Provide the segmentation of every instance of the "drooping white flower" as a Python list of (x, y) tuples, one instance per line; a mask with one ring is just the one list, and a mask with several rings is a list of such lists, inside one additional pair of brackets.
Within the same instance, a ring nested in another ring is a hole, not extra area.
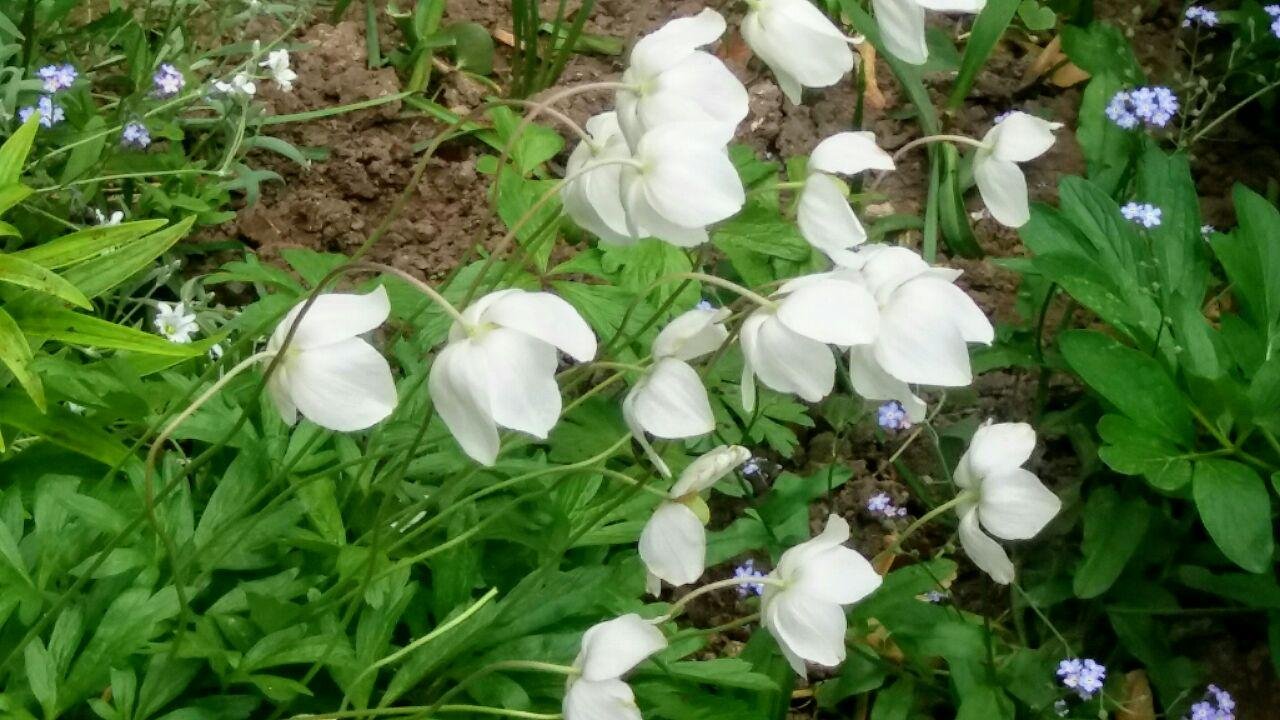
[(829, 517), (822, 533), (786, 551), (766, 580), (762, 604), (763, 625), (776, 640), (792, 668), (801, 676), (805, 676), (805, 661), (829, 667), (837, 665), (844, 660), (847, 623), (842, 606), (858, 602), (880, 587), (882, 579), (867, 559), (854, 550), (843, 545), (850, 537), (848, 522), (834, 514)]
[(797, 220), (801, 233), (810, 244), (821, 251), (830, 254), (851, 248), (864, 242), (868, 235), (847, 201), (848, 188), (837, 175), (853, 175), (868, 170), (893, 170), (895, 166), (891, 155), (877, 145), (873, 132), (840, 132), (825, 139), (811, 153), (808, 164), (808, 173), (799, 196), (797, 212)]
[(660, 630), (636, 614), (627, 614), (591, 627), (584, 634), (580, 651), (572, 666), (577, 672), (568, 679), (562, 709), (565, 720), (642, 720), (631, 688), (620, 678), (650, 656), (666, 648), (668, 643)]
[(962, 489), (964, 501), (956, 508), (960, 517), (959, 536), (963, 548), (973, 562), (999, 584), (1008, 584), (1014, 580), (1014, 568), (1006, 552), (991, 536), (1006, 540), (1027, 540), (1038, 534), (1061, 510), (1061, 500), (1041, 482), (1037, 476), (1021, 467), (1029, 458), (1036, 444), (1035, 431), (1026, 423), (985, 424), (974, 435), (954, 474), (954, 481)]
[(925, 30), (925, 10), (940, 12), (979, 13), (986, 4), (986, 0), (872, 0), (875, 16), (885, 48), (896, 57), (911, 64), (923, 64), (928, 58)]
[[(268, 392), (285, 422), (294, 425), (299, 413), (319, 426), (336, 431), (354, 431), (368, 428), (390, 415), (397, 403), (396, 389), (388, 362), (362, 335), (380, 326), (390, 314), (390, 302), (385, 289), (379, 286), (367, 294), (326, 293), (319, 296), (303, 316), (268, 382)], [(295, 306), (278, 325), (266, 347), (269, 352), (279, 353), (291, 328), (306, 305), (305, 301)]]
[(213, 91), (218, 94), (243, 99), (252, 98), (256, 93), (256, 85), (250, 76), (244, 73), (237, 73), (228, 81), (214, 81), (212, 85)]
[(191, 343), (192, 334), (199, 329), (194, 312), (190, 314), (184, 302), (172, 303), (158, 302), (154, 325), (158, 333), (172, 342), (180, 344)]
[(493, 465), (499, 450), (498, 426), (506, 427), (544, 440), (558, 419), (562, 405), (555, 374), (558, 363), (557, 349), (580, 361), (590, 361), (596, 353), (596, 340), (589, 326), (571, 305), (551, 293), (509, 289), (491, 293), (476, 301), (462, 313), (463, 322), (452, 325), (448, 344), (438, 355), (429, 373), (428, 388), (435, 407), (457, 442), (470, 457), (485, 465)]
[(741, 385), (743, 406), (749, 409), (753, 407), (755, 394), (754, 377), (775, 391), (794, 394), (809, 402), (817, 402), (830, 393), (834, 385), (836, 363), (829, 345), (848, 347), (872, 342), (876, 339), (880, 323), (875, 302), (868, 290), (859, 283), (837, 274), (823, 273), (793, 279), (781, 287), (772, 305), (756, 309), (744, 321), (740, 331), (744, 360)]
[(750, 458), (750, 451), (740, 446), (720, 446), (694, 460), (683, 472), (668, 492), (668, 499), (661, 502), (642, 530), (638, 545), (640, 557), (647, 567), (647, 588), (653, 596), (659, 593), (661, 580), (678, 587), (699, 580), (705, 568), (707, 508), (699, 493), (710, 488), (724, 476)]
[(773, 71), (783, 92), (792, 103), (800, 104), (803, 87), (819, 88), (834, 85), (854, 67), (854, 56), (850, 47), (851, 39), (846, 37), (821, 10), (808, 0), (747, 0), (749, 9), (741, 24), (742, 37), (752, 49)]
[(680, 247), (692, 247), (708, 241), (707, 226), (731, 217), (741, 209), (745, 201), (745, 190), (726, 149), (732, 132), (724, 122), (665, 123), (646, 132), (635, 147), (632, 166), (622, 165), (621, 181), (623, 205), (631, 237), (638, 238), (652, 236)]
[(1055, 140), (1054, 131), (1062, 127), (1062, 123), (1050, 122), (1022, 112), (1014, 112), (1008, 118), (992, 127), (986, 134), (973, 158), (973, 172), (981, 197), (995, 220), (1008, 227), (1020, 227), (1030, 219), (1028, 192), (1025, 176), (1016, 163), (1028, 161), (1040, 156), (1052, 146)]
[(582, 141), (573, 150), (566, 164), (565, 176), (568, 180), (560, 195), (566, 212), (580, 227), (596, 235), (604, 242), (615, 244), (631, 244), (648, 233), (644, 229), (629, 221), (622, 200), (621, 178), (623, 167), (618, 164), (602, 164), (598, 167), (588, 168), (589, 164), (631, 158), (631, 152), (618, 123), (617, 113), (610, 111), (593, 116), (584, 124), (591, 141)]
[(269, 52), (265, 60), (258, 65), (267, 69), (272, 79), (284, 91), (291, 92), (293, 88), (293, 82), (298, 76), (290, 67), (290, 55), (286, 49), (278, 49)]
[(618, 117), (622, 130), (632, 146), (636, 146), (646, 131), (670, 122), (711, 121), (725, 124), (729, 136), (748, 113), (748, 92), (723, 62), (710, 53), (697, 49), (715, 41), (725, 32), (725, 18), (708, 7), (695, 16), (675, 19), (637, 42), (631, 54), (630, 64), (620, 80), (632, 87), (619, 91), (617, 98)]
[(699, 375), (688, 362), (715, 350), (728, 338), (728, 332), (722, 324), (730, 313), (726, 308), (714, 309), (694, 308), (677, 317), (660, 332), (653, 342), (652, 351), (655, 362), (636, 383), (623, 401), (623, 415), (633, 435), (662, 475), (669, 476), (671, 471), (647, 441), (646, 433), (665, 439), (679, 439), (701, 436), (714, 430), (715, 422), (706, 390)]
[(899, 400), (914, 423), (923, 417), (923, 403), (912, 394), (906, 383), (950, 387), (964, 386), (973, 382), (967, 346), (969, 342), (989, 344), (994, 340), (994, 330), (984, 313), (965, 292), (953, 283), (960, 271), (931, 267), (915, 252), (903, 247), (872, 245), (837, 258), (849, 269), (835, 273), (869, 289), (878, 307), (880, 321), (879, 332), (870, 346), (850, 353), (850, 363), (855, 389), (869, 400)]

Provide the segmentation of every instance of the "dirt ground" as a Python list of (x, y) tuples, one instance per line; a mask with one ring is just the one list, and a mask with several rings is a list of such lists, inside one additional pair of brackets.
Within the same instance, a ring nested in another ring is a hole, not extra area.
[[(329, 158), (304, 169), (264, 154), (254, 160), (283, 174), (286, 184), (267, 187), (261, 201), (224, 226), (205, 233), (208, 239), (238, 239), (268, 259), (291, 247), (348, 253), (362, 243), (409, 181), (415, 158), (410, 147), (439, 131), (440, 124), (392, 103), (377, 108), (274, 129), (272, 133), (300, 147), (326, 148)], [(488, 212), (487, 179), (476, 170), (476, 159), (486, 151), (472, 143), (445, 144), (414, 191), (411, 202), (371, 253), (373, 258), (435, 279), (444, 276), (475, 246), (494, 242), (503, 230)], [(302, 33), (294, 62), (299, 77), (291, 94), (265, 87), (262, 96), (273, 114), (293, 113), (380, 97), (400, 91), (395, 70), (367, 68), (363, 23), (350, 19), (334, 24), (316, 22)], [(752, 65), (737, 69), (750, 94), (751, 114), (739, 134), (764, 156), (778, 158), (809, 152), (822, 137), (850, 128), (856, 96), (852, 79), (824, 91), (809, 91), (805, 107), (788, 104), (769, 74)], [(950, 130), (981, 137), (998, 113), (1017, 107), (1074, 126), (1080, 91), (1020, 82), (1031, 57), (1017, 44), (1007, 43), (999, 48), (976, 84), (971, 102), (946, 121)], [(834, 448), (858, 478), (813, 511), (815, 522), (833, 510), (854, 521), (860, 549), (874, 554), (894, 527), (865, 511), (866, 498), (881, 490), (910, 505), (907, 488), (876, 464), (892, 450), (866, 432)], [(1232, 225), (1228, 195), (1231, 182), (1265, 179), (1266, 166), (1238, 156), (1239, 146), (1268, 147), (1235, 123), (1198, 157), (1207, 221), (1224, 228)], [(1032, 416), (1037, 377), (1014, 371), (992, 371), (979, 377), (969, 402), (946, 414), (945, 420), (977, 419), (1020, 420)], [(650, 31), (671, 17), (692, 14), (706, 5), (702, 0), (599, 0), (586, 31), (626, 38)], [(1129, 29), (1141, 58), (1156, 75), (1170, 56), (1169, 39), (1176, 27), (1180, 5), (1171, 0), (1137, 14), (1129, 2), (1098, 3), (1099, 15)], [(1240, 695), (1242, 707), (1280, 707), (1275, 678), (1258, 659), (1259, 648), (1224, 644), (1211, 663), (1223, 669), (1218, 681)], [(1019, 321), (1014, 310), (1018, 277), (987, 260), (949, 260), (965, 272), (961, 282), (997, 323)], [(1083, 161), (1072, 132), (1062, 132), (1052, 151), (1025, 167), (1033, 200), (1053, 200), (1062, 174), (1083, 174)], [(882, 111), (867, 107), (864, 123), (887, 149), (898, 147), (919, 134), (914, 120), (899, 117), (904, 104), (883, 61), (876, 72), (888, 103)], [(880, 187), (890, 200), (876, 211), (919, 213), (927, 186), (925, 155), (919, 152), (905, 158)], [(474, 21), (493, 31), (510, 30), (508, 0), (450, 0), (447, 21)], [(992, 257), (1009, 257), (1024, 253), (1016, 234), (983, 216), (977, 197), (971, 199), (979, 242)], [(560, 85), (616, 78), (622, 70), (622, 58), (575, 56), (565, 70)], [(1068, 445), (1058, 442), (1042, 447), (1032, 468), (1052, 484), (1079, 472)], [(828, 431), (809, 438), (807, 451), (787, 465), (802, 472), (809, 457), (816, 463), (831, 457), (833, 438)], [(731, 594), (718, 605), (710, 602), (693, 609), (692, 619), (702, 625), (715, 625), (736, 615)], [(439, 100), (448, 107), (463, 109), (477, 103), (473, 86), (446, 81)], [(579, 123), (612, 103), (608, 96), (577, 98), (563, 109)], [(934, 460), (922, 442), (904, 457), (912, 467), (932, 467)], [(949, 85), (949, 77), (929, 78), (939, 105)], [(1227, 672), (1231, 662), (1260, 668), (1258, 673)], [(919, 244), (918, 232), (896, 238), (902, 244)], [(383, 50), (391, 49), (390, 23), (384, 23)], [(710, 577), (727, 576), (731, 567), (712, 568)], [(718, 641), (732, 645), (738, 638), (732, 632)]]

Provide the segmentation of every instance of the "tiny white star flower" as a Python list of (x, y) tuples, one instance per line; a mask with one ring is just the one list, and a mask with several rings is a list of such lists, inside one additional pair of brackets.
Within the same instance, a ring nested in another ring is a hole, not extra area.
[(195, 314), (189, 312), (185, 304), (180, 302), (173, 304), (158, 301), (154, 325), (158, 333), (175, 343), (184, 344), (191, 342), (192, 334), (199, 329)]
[(293, 82), (298, 76), (290, 67), (290, 57), (288, 51), (280, 48), (269, 53), (264, 61), (260, 63), (260, 67), (267, 68), (273, 80), (286, 92), (290, 92), (293, 87)]

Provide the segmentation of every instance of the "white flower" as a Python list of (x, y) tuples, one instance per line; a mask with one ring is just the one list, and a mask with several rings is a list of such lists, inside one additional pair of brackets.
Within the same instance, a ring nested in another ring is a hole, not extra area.
[(214, 81), (213, 85), (213, 89), (215, 93), (223, 95), (244, 98), (252, 98), (256, 93), (256, 85), (250, 77), (244, 73), (238, 73), (229, 81)]
[(708, 518), (707, 508), (699, 493), (711, 487), (726, 474), (750, 458), (750, 451), (740, 446), (720, 446), (694, 460), (683, 472), (668, 492), (668, 499), (661, 502), (642, 530), (638, 546), (640, 556), (647, 568), (647, 588), (653, 596), (659, 593), (661, 580), (677, 587), (697, 581), (705, 570), (706, 536), (704, 525)]
[(124, 211), (114, 211), (108, 216), (98, 209), (94, 208), (91, 210), (94, 217), (95, 225), (100, 226), (116, 226), (121, 224), (124, 218)]
[(928, 56), (925, 32), (925, 11), (977, 13), (985, 6), (986, 0), (872, 0), (876, 20), (886, 49), (898, 58), (912, 64), (923, 64)]
[(810, 0), (747, 0), (749, 9), (741, 24), (742, 37), (752, 49), (773, 71), (783, 92), (793, 104), (800, 104), (803, 87), (819, 88), (834, 85), (853, 68), (854, 58), (849, 39)]
[(867, 560), (857, 552), (843, 545), (850, 537), (848, 522), (834, 514), (829, 517), (823, 533), (786, 551), (766, 580), (762, 604), (763, 625), (773, 635), (791, 666), (801, 677), (805, 676), (805, 661), (829, 667), (837, 665), (844, 660), (847, 623), (842, 606), (858, 602), (880, 587), (882, 579)]
[[(265, 60), (258, 65), (267, 69), (272, 79), (286, 92), (290, 92), (293, 87), (293, 82), (298, 76), (290, 67), (290, 55), (286, 49), (280, 49), (269, 52)], [(253, 95), (252, 90), (246, 94)]]
[(901, 401), (913, 423), (922, 418), (923, 405), (904, 384), (909, 383), (947, 387), (965, 386), (973, 381), (966, 342), (990, 344), (994, 339), (994, 330), (982, 310), (954, 282), (960, 271), (931, 267), (914, 251), (901, 247), (873, 245), (841, 256), (840, 262), (860, 264), (856, 269), (836, 273), (870, 290), (879, 309), (879, 332), (870, 346), (850, 353), (850, 368), (856, 390), (868, 399), (879, 400), (895, 399)]
[(747, 90), (718, 58), (697, 48), (710, 44), (722, 35), (726, 27), (724, 18), (714, 10), (704, 9), (697, 16), (675, 19), (638, 41), (631, 53), (630, 64), (621, 81), (632, 87), (618, 92), (617, 101), (619, 122), (629, 142), (636, 146), (646, 130), (671, 122), (708, 121), (723, 123), (731, 137), (735, 128), (748, 114)]
[(740, 331), (744, 360), (741, 385), (743, 406), (748, 409), (754, 406), (755, 391), (753, 376), (775, 391), (795, 394), (808, 402), (817, 402), (832, 391), (835, 375), (835, 360), (828, 344), (848, 347), (875, 341), (880, 323), (872, 295), (859, 283), (831, 272), (792, 279), (782, 286), (773, 304), (753, 311), (744, 321)]
[(713, 309), (694, 308), (677, 317), (660, 332), (653, 342), (652, 353), (656, 362), (636, 383), (623, 401), (623, 415), (633, 435), (662, 475), (669, 476), (670, 472), (665, 463), (653, 450), (645, 436), (646, 432), (662, 439), (676, 439), (694, 437), (714, 431), (715, 423), (707, 393), (697, 372), (687, 363), (718, 348), (729, 335), (722, 323), (731, 314), (727, 308)]
[(837, 174), (852, 175), (871, 169), (893, 170), (895, 166), (891, 155), (877, 146), (873, 132), (841, 132), (823, 140), (810, 155), (807, 175), (798, 200), (797, 220), (801, 233), (812, 246), (828, 254), (844, 250), (863, 243), (867, 237), (866, 232), (847, 201), (847, 187)]
[(581, 649), (572, 666), (577, 672), (568, 679), (562, 708), (564, 720), (640, 720), (641, 716), (632, 691), (621, 677), (650, 656), (666, 648), (668, 643), (660, 630), (636, 614), (628, 614), (590, 627), (583, 636)]
[[(592, 142), (582, 141), (573, 150), (566, 164), (565, 177), (570, 178), (560, 194), (566, 213), (582, 228), (598, 236), (602, 241), (615, 244), (632, 244), (638, 239), (632, 235), (633, 223), (629, 223), (621, 198), (621, 178), (623, 167), (618, 164), (606, 165), (582, 171), (592, 162), (631, 158), (631, 152), (618, 123), (617, 112), (607, 112), (591, 117), (584, 126)], [(647, 234), (641, 227), (634, 228), (641, 237)]]
[(158, 333), (172, 342), (182, 344), (190, 343), (192, 334), (199, 329), (195, 314), (188, 312), (186, 305), (182, 302), (172, 304), (165, 302), (158, 302), (154, 325)]
[(590, 361), (596, 353), (596, 340), (589, 326), (569, 303), (550, 293), (512, 289), (493, 292), (476, 301), (462, 313), (463, 321), (452, 326), (448, 344), (438, 355), (429, 373), (429, 391), (435, 407), (458, 443), (469, 456), (486, 466), (494, 464), (499, 450), (498, 426), (520, 431), (544, 440), (558, 419), (562, 405), (555, 374), (558, 364), (557, 348), (580, 361)]
[(622, 167), (622, 198), (630, 235), (635, 238), (652, 236), (681, 247), (691, 247), (708, 241), (707, 226), (730, 217), (739, 211), (745, 202), (745, 190), (726, 149), (733, 132), (724, 122), (684, 122), (663, 124), (646, 132), (636, 146), (632, 165)]
[(211, 360), (215, 362), (221, 360), (225, 353), (224, 345), (220, 343), (216, 343), (209, 347), (208, 351), (208, 355)]
[[(327, 293), (318, 296), (302, 318), (268, 382), (269, 394), (285, 422), (294, 425), (299, 413), (317, 425), (334, 431), (353, 431), (368, 428), (390, 415), (397, 403), (396, 389), (388, 361), (361, 336), (380, 326), (390, 314), (390, 302), (385, 289), (379, 286), (367, 294)], [(267, 347), (268, 352), (280, 352), (292, 326), (306, 305), (304, 300), (289, 312), (273, 332)]]
[(973, 172), (981, 197), (995, 220), (1006, 226), (1019, 227), (1030, 219), (1026, 178), (1016, 163), (1032, 160), (1047, 151), (1054, 143), (1054, 131), (1062, 127), (1062, 123), (1050, 122), (1022, 112), (1014, 112), (1008, 118), (992, 127), (983, 138), (982, 144), (973, 157)]
[(954, 479), (964, 493), (964, 501), (956, 508), (960, 517), (959, 536), (963, 548), (973, 562), (999, 584), (1009, 584), (1014, 578), (1014, 568), (1006, 552), (988, 533), (1004, 540), (1023, 540), (1035, 537), (1061, 510), (1061, 500), (1041, 482), (1037, 476), (1021, 467), (1029, 458), (1036, 444), (1035, 431), (1026, 423), (985, 424), (974, 434), (969, 447), (957, 466)]
[(76, 415), (85, 415), (87, 408), (83, 405), (70, 401), (66, 401), (65, 406), (68, 411)]

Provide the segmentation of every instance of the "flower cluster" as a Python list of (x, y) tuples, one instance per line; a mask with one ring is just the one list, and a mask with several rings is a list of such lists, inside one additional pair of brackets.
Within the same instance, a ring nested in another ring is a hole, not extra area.
[(1090, 659), (1082, 659), (1072, 658), (1063, 660), (1059, 663), (1056, 673), (1062, 685), (1073, 691), (1083, 700), (1091, 699), (1095, 695), (1104, 687), (1107, 672), (1106, 667)]
[(41, 79), (44, 92), (51, 94), (70, 88), (78, 77), (76, 69), (70, 64), (54, 64), (39, 68), (36, 75)]
[(1117, 92), (1111, 99), (1105, 111), (1107, 115), (1115, 124), (1124, 129), (1132, 129), (1143, 123), (1150, 127), (1164, 128), (1178, 112), (1180, 105), (1177, 97), (1169, 88), (1162, 86), (1152, 86)]
[(1272, 4), (1264, 7), (1265, 12), (1272, 17), (1272, 23), (1270, 26), (1271, 33), (1278, 38), (1280, 38), (1280, 4)]
[(912, 424), (902, 403), (897, 400), (891, 400), (880, 405), (877, 411), (877, 423), (883, 430), (894, 431), (909, 429)]
[(1189, 27), (1196, 24), (1211, 28), (1217, 26), (1219, 22), (1219, 18), (1216, 11), (1196, 5), (1191, 5), (1186, 9), (1182, 25), (1184, 27)]
[(1149, 203), (1140, 203), (1131, 201), (1120, 208), (1124, 218), (1141, 226), (1149, 229), (1160, 226), (1162, 220), (1162, 209)]
[(44, 127), (49, 128), (62, 122), (65, 118), (65, 113), (62, 107), (55, 102), (52, 96), (43, 95), (38, 98), (35, 105), (21, 108), (18, 114), (20, 121), (24, 123), (28, 121), (33, 114), (39, 116), (39, 124)]
[(158, 333), (172, 342), (180, 344), (190, 343), (192, 334), (199, 329), (195, 315), (189, 312), (185, 304), (181, 302), (172, 304), (164, 302), (158, 302), (154, 325)]
[(18, 117), (24, 124), (34, 115), (39, 117), (38, 123), (45, 128), (51, 128), (66, 119), (64, 109), (53, 99), (56, 93), (70, 88), (78, 77), (76, 69), (71, 64), (52, 64), (38, 69), (36, 74), (41, 80), (44, 93), (36, 101), (34, 105), (25, 106), (19, 110)]
[(177, 96), (185, 86), (186, 82), (184, 75), (175, 65), (168, 63), (163, 63), (156, 69), (152, 79), (153, 84), (152, 95), (157, 98), (165, 99)]
[(1191, 706), (1189, 714), (1185, 716), (1185, 720), (1235, 720), (1234, 712), (1236, 704), (1231, 694), (1215, 685), (1211, 684), (1207, 688), (1206, 694), (1202, 699)]
[(285, 92), (292, 92), (293, 82), (298, 76), (290, 67), (290, 56), (288, 51), (284, 49), (270, 51), (265, 60), (258, 65), (261, 67), (266, 68), (273, 81)]
[(136, 121), (132, 121), (125, 124), (122, 131), (121, 142), (122, 146), (138, 149), (144, 149), (151, 144), (151, 139), (148, 128), (142, 122)]
[(749, 582), (753, 579), (763, 578), (765, 574), (755, 568), (754, 560), (749, 558), (740, 565), (735, 567), (733, 577), (742, 580), (748, 580), (737, 587), (739, 597), (746, 598), (752, 595), (761, 596), (764, 592), (764, 585), (759, 582)]
[(256, 93), (257, 88), (251, 77), (245, 73), (237, 73), (228, 81), (215, 80), (212, 84), (212, 91), (216, 94), (233, 98), (246, 99), (253, 97)]
[(880, 492), (869, 498), (866, 504), (866, 508), (870, 513), (880, 515), (889, 519), (905, 517), (908, 513), (906, 508), (895, 505), (889, 495), (883, 492)]

